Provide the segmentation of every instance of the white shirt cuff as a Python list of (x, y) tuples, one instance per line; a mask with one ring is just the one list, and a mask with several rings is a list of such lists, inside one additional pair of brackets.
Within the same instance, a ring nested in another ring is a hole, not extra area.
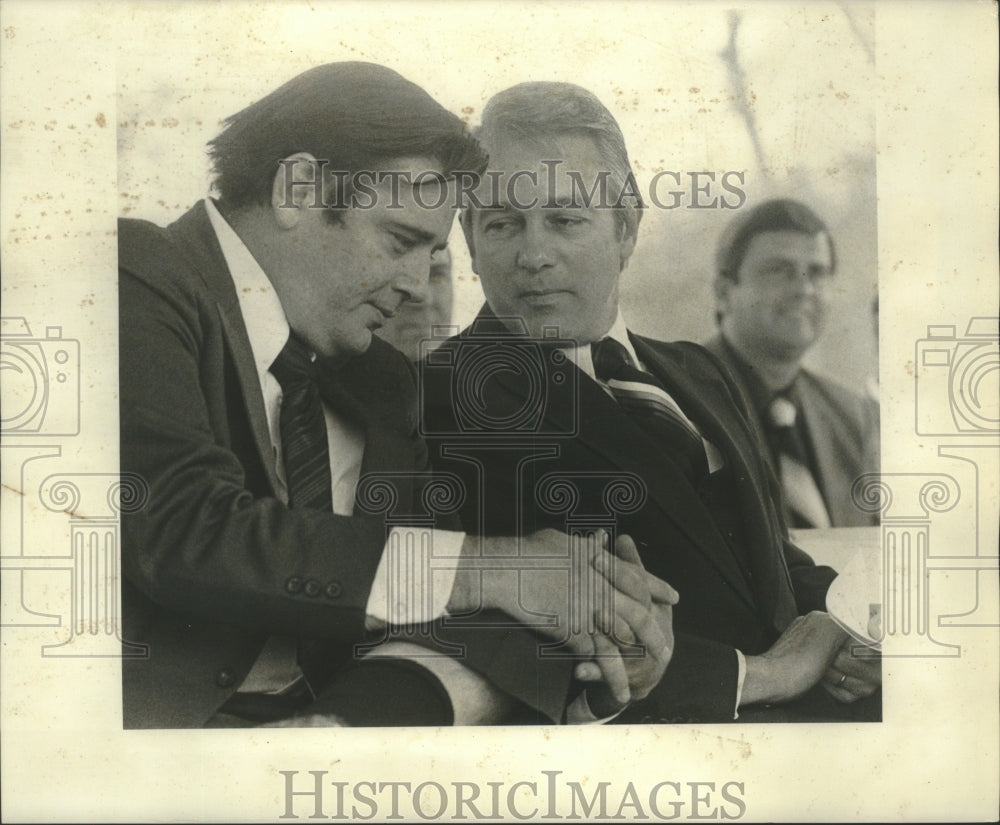
[(740, 650), (736, 649), (735, 652), (737, 657), (738, 667), (738, 677), (736, 691), (736, 696), (733, 719), (735, 720), (739, 718), (738, 709), (741, 703), (742, 695), (746, 674), (746, 661), (745, 656)]
[[(415, 527), (396, 527), (390, 532), (380, 563), (375, 575), (366, 608), (367, 615), (366, 626), (369, 630), (376, 630), (388, 624), (400, 626), (426, 623), (443, 616), (451, 595), (457, 570), (457, 561), (465, 536), (464, 532)], [(454, 558), (456, 563), (431, 566), (432, 557), (438, 559)]]

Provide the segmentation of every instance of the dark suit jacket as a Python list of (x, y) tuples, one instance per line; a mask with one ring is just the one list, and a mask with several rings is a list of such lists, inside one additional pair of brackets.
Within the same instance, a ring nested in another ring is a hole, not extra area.
[[(261, 391), (235, 289), (202, 203), (165, 229), (141, 221), (121, 220), (119, 229), (121, 468), (142, 477), (149, 486), (149, 504), (140, 512), (124, 516), (122, 526), (123, 615), (126, 639), (149, 644), (149, 658), (124, 660), (124, 727), (186, 727), (202, 725), (242, 682), (269, 634), (279, 633), (341, 641), (345, 660), (364, 635), (365, 606), (386, 538), (385, 520), (381, 517), (291, 510), (279, 499)], [(328, 402), (363, 425), (366, 441), (361, 474), (424, 469), (427, 449), (416, 433), (415, 375), (405, 357), (376, 338), (368, 352), (336, 373), (327, 369), (321, 390)], [(405, 503), (412, 493), (410, 483), (402, 479), (401, 499)]]
[[(541, 489), (549, 473), (572, 477), (579, 496), (568, 517), (580, 525), (593, 515), (607, 522), (606, 480), (626, 473), (642, 481), (646, 500), (636, 509), (622, 502), (615, 529), (634, 537), (647, 570), (670, 582), (681, 594), (675, 613), (676, 649), (663, 679), (646, 700), (631, 706), (619, 720), (722, 721), (732, 720), (738, 673), (735, 647), (750, 655), (764, 652), (796, 615), (824, 607), (825, 593), (835, 574), (790, 544), (776, 501), (777, 483), (761, 452), (766, 449), (744, 399), (729, 374), (710, 353), (691, 343), (668, 344), (632, 335), (640, 359), (724, 455), (731, 483), (728, 522), (717, 520), (675, 464), (669, 450), (651, 439), (595, 381), (544, 348), (496, 368), (513, 346), (528, 354), (534, 345), (506, 333), (487, 308), (472, 327), (443, 345), (422, 367), (422, 415), (433, 463), (461, 476), (470, 494), (461, 515), (467, 531), (491, 534), (525, 534), (544, 527), (567, 528), (567, 513), (553, 513)], [(499, 673), (507, 672), (503, 686), (533, 707), (559, 689), (572, 698), (569, 669), (541, 659), (521, 635), (513, 634), (487, 652), (481, 643), (475, 649)], [(742, 550), (736, 552), (724, 534), (731, 527), (743, 533)]]
[[(832, 381), (802, 369), (796, 380), (796, 390), (815, 460), (816, 480), (826, 504), (832, 527), (869, 526), (879, 523), (877, 514), (866, 512), (854, 505), (851, 492), (854, 481), (863, 473), (878, 473), (880, 465), (880, 420), (878, 404), (872, 399), (858, 395)], [(736, 359), (719, 335), (704, 345), (724, 362), (749, 398), (753, 398), (748, 382), (747, 366)], [(762, 426), (761, 411), (751, 405), (750, 412), (758, 427)]]

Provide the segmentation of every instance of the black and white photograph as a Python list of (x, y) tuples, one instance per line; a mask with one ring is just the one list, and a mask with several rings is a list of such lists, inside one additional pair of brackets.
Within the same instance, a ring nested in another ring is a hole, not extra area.
[(2, 580), (3, 812), (5, 821), (667, 821), (973, 821), (994, 816), (999, 801), (1000, 355), (998, 344), (996, 4), (992, 3), (721, 2), (31, 3), (0, 7), (3, 47)]

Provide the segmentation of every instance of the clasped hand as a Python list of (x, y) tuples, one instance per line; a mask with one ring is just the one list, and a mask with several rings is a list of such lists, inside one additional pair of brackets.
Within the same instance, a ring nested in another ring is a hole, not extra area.
[(597, 717), (610, 716), (629, 703), (644, 698), (661, 679), (672, 656), (674, 645), (672, 607), (678, 603), (678, 594), (671, 586), (645, 570), (633, 541), (629, 536), (620, 536), (615, 543), (614, 553), (594, 554), (591, 565), (601, 577), (604, 593), (609, 597), (594, 611), (596, 630), (589, 639), (593, 647), (591, 658), (576, 665), (575, 675), (578, 680), (594, 683), (587, 688), (588, 704)]
[[(588, 534), (569, 535), (555, 529), (543, 529), (522, 538), (518, 545), (517, 564), (510, 565), (509, 539), (494, 537), (483, 539), (483, 557), (505, 558), (503, 565), (479, 567), (471, 578), (460, 569), (450, 605), (460, 608), (468, 602), (498, 609), (524, 625), (566, 647), (573, 657), (582, 661), (575, 674), (581, 680), (602, 682), (594, 693), (615, 709), (647, 694), (662, 676), (673, 650), (672, 607), (679, 598), (671, 586), (644, 570), (632, 539), (619, 536), (611, 553), (608, 536), (602, 529)], [(569, 559), (568, 568), (550, 563), (554, 559)]]

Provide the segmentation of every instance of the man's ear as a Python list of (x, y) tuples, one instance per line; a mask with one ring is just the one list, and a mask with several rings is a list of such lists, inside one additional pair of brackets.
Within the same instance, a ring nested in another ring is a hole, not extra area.
[(620, 255), (621, 269), (624, 270), (627, 266), (629, 260), (635, 249), (636, 243), (636, 238), (634, 234), (631, 234), (622, 241), (620, 249)]
[(637, 236), (637, 223), (631, 228), (627, 220), (620, 225), (620, 248), (619, 252), (620, 266), (620, 271), (624, 271), (635, 249)]
[(476, 262), (476, 256), (472, 225), (473, 219), (471, 208), (466, 208), (460, 213), (459, 220), (467, 245), (470, 255), (473, 273), (479, 275)]
[(720, 275), (716, 277), (713, 283), (713, 289), (716, 301), (716, 307), (717, 311), (724, 314), (728, 308), (729, 299), (731, 291), (736, 285), (732, 279)]
[(309, 208), (320, 208), (324, 202), (322, 168), (316, 161), (314, 156), (305, 152), (298, 152), (279, 161), (272, 186), (271, 203), (272, 211), (279, 226), (284, 229), (290, 229), (295, 227)]

